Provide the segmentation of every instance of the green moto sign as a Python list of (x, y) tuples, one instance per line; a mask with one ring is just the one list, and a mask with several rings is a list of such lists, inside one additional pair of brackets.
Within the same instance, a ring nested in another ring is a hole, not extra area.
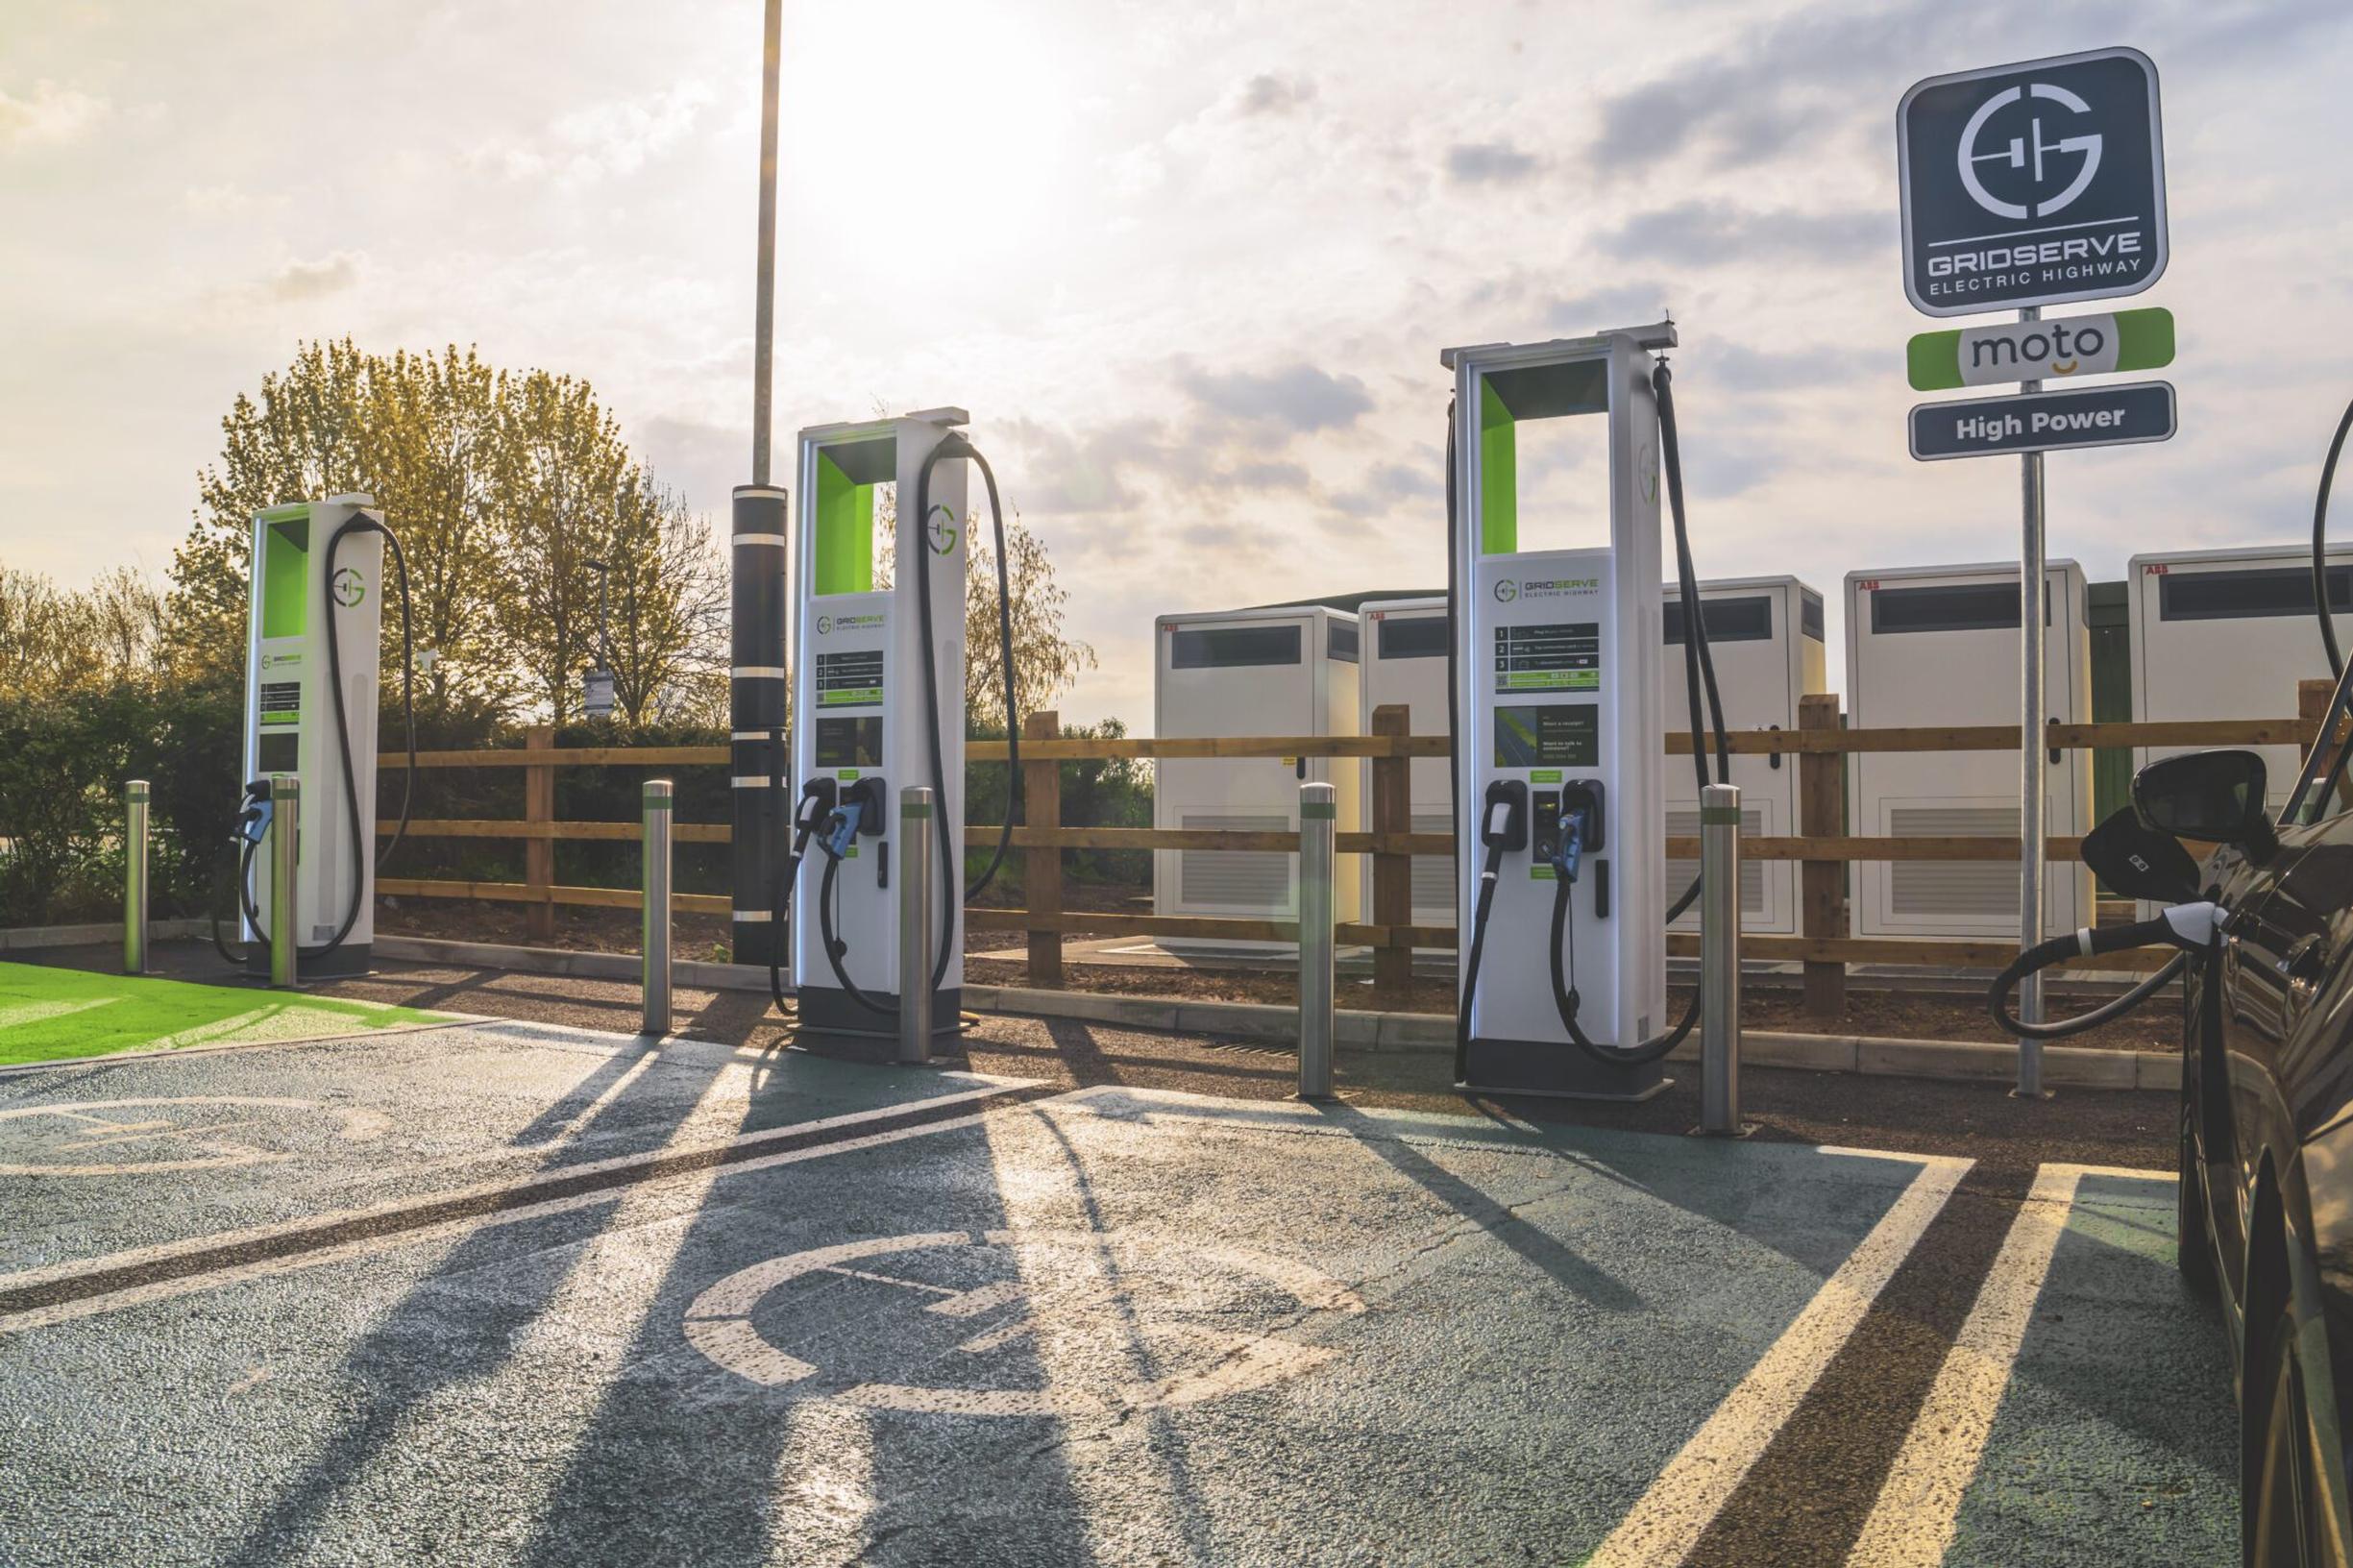
[(2048, 320), (2023, 321), (1917, 334), (1909, 341), (1907, 359), (1910, 387), (1929, 391), (2034, 380), (2061, 383), (2074, 377), (2161, 368), (2173, 362), (2175, 348), (2174, 323), (2169, 309), (2156, 307)]

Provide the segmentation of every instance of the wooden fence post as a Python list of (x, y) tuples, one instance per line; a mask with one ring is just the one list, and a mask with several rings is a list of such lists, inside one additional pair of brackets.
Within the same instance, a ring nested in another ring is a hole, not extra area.
[[(1845, 753), (1809, 751), (1797, 754), (1800, 833), (1806, 837), (1838, 837), (1845, 833)], [(1844, 861), (1807, 861), (1800, 863), (1802, 927), (1804, 937), (1841, 939), (1849, 936), (1847, 865)], [(1806, 960), (1802, 967), (1803, 1006), (1806, 1013), (1822, 1018), (1844, 1016), (1847, 1000), (1847, 972), (1845, 963)], [(1841, 728), (1840, 698), (1836, 694), (1811, 694), (1801, 696), (1799, 729), (1835, 731)]]
[[(535, 897), (526, 906), (527, 937), (545, 942), (554, 936), (554, 909), (551, 893), (555, 880), (555, 845), (551, 837), (540, 836), (526, 840), (526, 886)], [(531, 823), (551, 823), (555, 819), (555, 770), (551, 765), (534, 764), (525, 767), (525, 821)], [(553, 725), (534, 725), (526, 730), (526, 747), (531, 750), (552, 749), (555, 738)]]
[[(1023, 851), (1024, 906), (1035, 915), (1059, 917), (1063, 910), (1063, 870), (1061, 849), (1051, 846), (1032, 846)], [(1024, 826), (1051, 831), (1061, 827), (1060, 763), (1053, 760), (1024, 760), (1023, 765)], [(1033, 928), (1027, 932), (1027, 973), (1031, 987), (1059, 989), (1064, 983), (1062, 931)], [(1059, 738), (1059, 713), (1049, 710), (1025, 715), (1022, 739), (1045, 741)]]
[[(2298, 682), (2298, 715), (2303, 730), (2304, 744), (2300, 748), (2307, 756), (2321, 738), (2321, 726), (2326, 718), (2335, 691), (2335, 682), (2327, 679), (2305, 679)], [(2275, 793), (2284, 794), (2293, 781), (2274, 781), (2270, 784)], [(2324, 780), (2327, 776), (2329, 764), (2324, 763), (2317, 775)]]
[[(1404, 835), (1411, 832), (1409, 758), (1385, 755), (1371, 760), (1370, 828), (1377, 835)], [(1372, 924), (1393, 928), (1412, 924), (1411, 857), (1401, 853), (1378, 852), (1372, 856)], [(1375, 994), (1401, 998), (1410, 987), (1412, 951), (1409, 945), (1380, 945), (1372, 950)], [(1409, 733), (1410, 709), (1405, 704), (1385, 704), (1373, 710), (1370, 732), (1376, 736), (1403, 738)], [(1339, 912), (1343, 922), (1355, 912)]]

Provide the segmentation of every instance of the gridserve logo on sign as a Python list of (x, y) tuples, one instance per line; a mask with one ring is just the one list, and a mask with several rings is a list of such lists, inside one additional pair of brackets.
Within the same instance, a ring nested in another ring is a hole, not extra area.
[(2133, 294), (2154, 284), (2167, 263), (2167, 226), (2156, 68), (2140, 51), (2122, 47), (1928, 78), (1907, 91), (1898, 109), (1905, 289), (1914, 306), (1930, 315), (1956, 315)]

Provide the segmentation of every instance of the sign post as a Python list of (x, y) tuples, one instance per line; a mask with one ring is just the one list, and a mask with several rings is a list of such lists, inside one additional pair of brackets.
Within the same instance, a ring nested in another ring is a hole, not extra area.
[[(2003, 441), (1982, 442), (1975, 450), (2022, 452), (2020, 936), (2022, 950), (2043, 940), (2045, 850), (2045, 449), (2096, 442), (2058, 440), (2005, 444), (2010, 417), (2026, 432), (2038, 415), (2049, 419), (2040, 370), (2068, 376), (2087, 367), (2056, 347), (2059, 331), (2100, 331), (2096, 322), (2040, 324), (2044, 306), (2134, 294), (2155, 283), (2168, 262), (2168, 240), (2157, 73), (2148, 57), (2129, 48), (2113, 48), (1927, 78), (1904, 93), (1898, 111), (1903, 280), (1908, 299), (1926, 315), (1949, 316), (2017, 307), (2019, 325), (2011, 338), (2022, 393), (2002, 420)], [(2040, 1041), (2021, 1039), (2017, 1095), (2042, 1098)], [(2145, 400), (2071, 429), (2105, 432), (2149, 417)], [(2040, 978), (2030, 977), (2019, 990), (2019, 1017), (2029, 1024), (2043, 1018)], [(1914, 409), (1911, 443), (1916, 458), (1965, 455), (1968, 451), (1923, 451), (1924, 414), (1933, 424), (1936, 412)], [(2163, 433), (2114, 437), (2150, 441), (2172, 433), (2172, 393), (2164, 388)], [(1941, 415), (1959, 441), (1962, 421), (1990, 409)], [(2113, 324), (2102, 336), (2103, 353), (2121, 340)], [(2172, 355), (2169, 316), (2161, 360)], [(2040, 343), (2031, 364), (2023, 351)]]

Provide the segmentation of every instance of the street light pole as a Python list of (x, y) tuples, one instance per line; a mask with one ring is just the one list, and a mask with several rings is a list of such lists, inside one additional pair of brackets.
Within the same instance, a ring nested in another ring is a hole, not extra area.
[(752, 484), (764, 487), (771, 483), (771, 434), (772, 364), (774, 244), (776, 193), (781, 14), (781, 0), (767, 0), (764, 32), (763, 85), (759, 183), (754, 357)]

